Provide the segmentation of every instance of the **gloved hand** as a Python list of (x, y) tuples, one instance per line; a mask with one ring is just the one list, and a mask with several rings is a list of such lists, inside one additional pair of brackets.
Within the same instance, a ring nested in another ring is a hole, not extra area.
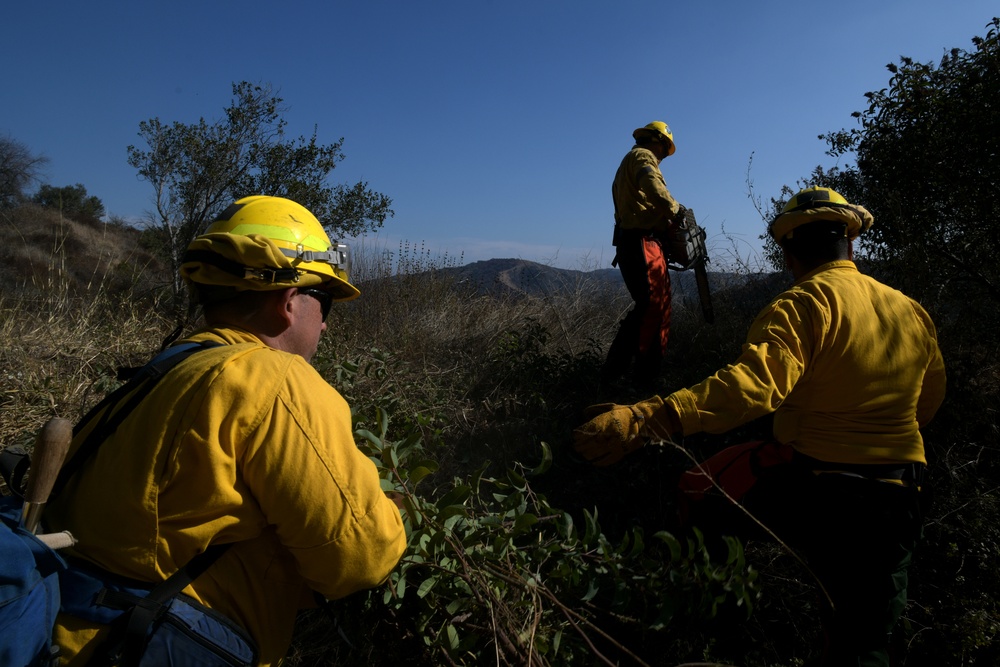
[(622, 406), (614, 403), (601, 403), (586, 407), (583, 412), (584, 418), (588, 421), (600, 415)]
[(645, 445), (646, 439), (651, 437), (663, 440), (672, 440), (682, 433), (678, 417), (673, 408), (665, 404), (657, 395), (647, 400), (632, 405), (600, 404), (585, 409), (585, 416), (590, 417), (589, 421), (573, 431), (575, 450), (594, 465), (607, 466), (618, 462), (628, 454)]

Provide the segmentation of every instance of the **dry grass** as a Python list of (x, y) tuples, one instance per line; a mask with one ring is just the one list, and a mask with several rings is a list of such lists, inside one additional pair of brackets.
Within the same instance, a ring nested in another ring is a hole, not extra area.
[(0, 444), (30, 441), (39, 427), (50, 417), (59, 416), (75, 421), (114, 384), (115, 368), (138, 363), (153, 351), (169, 324), (157, 315), (155, 261), (138, 246), (138, 232), (113, 226), (74, 221), (47, 210), (30, 206), (0, 215), (0, 261), (4, 288), (0, 296), (0, 334), (6, 342), (0, 351)]
[(139, 363), (155, 350), (166, 324), (116, 299), (112, 301), (99, 291), (93, 300), (83, 308), (69, 301), (48, 301), (43, 298), (5, 298), (0, 301), (0, 333), (8, 342), (0, 352), (0, 441), (6, 444), (27, 438), (50, 417), (59, 416), (75, 421), (107, 391), (114, 387), (115, 368)]

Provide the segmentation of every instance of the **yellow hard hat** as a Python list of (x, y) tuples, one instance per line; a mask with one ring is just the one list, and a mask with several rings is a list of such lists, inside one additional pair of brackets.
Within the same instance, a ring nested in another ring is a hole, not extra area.
[(799, 226), (815, 221), (838, 221), (846, 224), (848, 238), (852, 240), (872, 226), (874, 218), (868, 210), (859, 205), (851, 205), (845, 198), (835, 191), (825, 187), (813, 186), (801, 190), (788, 201), (781, 213), (774, 218), (769, 226), (769, 234), (779, 242)]
[(672, 155), (675, 151), (675, 146), (672, 133), (667, 124), (661, 121), (654, 121), (633, 131), (633, 138), (638, 141), (643, 136), (652, 136), (662, 141), (665, 139), (668, 145), (667, 152), (667, 156)]
[(361, 292), (349, 282), (349, 261), (347, 245), (332, 244), (322, 225), (312, 213), (296, 202), (280, 197), (257, 195), (240, 199), (223, 211), (204, 233), (189, 245), (183, 257), (180, 272), (185, 281), (198, 285), (262, 291), (296, 287), (319, 286), (330, 291), (338, 302), (357, 298)]

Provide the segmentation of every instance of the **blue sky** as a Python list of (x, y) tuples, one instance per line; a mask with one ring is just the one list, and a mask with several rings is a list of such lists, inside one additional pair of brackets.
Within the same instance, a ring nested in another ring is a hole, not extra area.
[(886, 65), (904, 55), (935, 64), (952, 46), (966, 49), (998, 10), (994, 2), (907, 0), (820, 2), (761, 0), (753, 3), (694, 0), (672, 2), (530, 0), (266, 2), (221, 0), (37, 2), (6, 6), (0, 36), (0, 58), (4, 64), (0, 131), (50, 159), (44, 181), (57, 186), (81, 183), (115, 215), (138, 220), (151, 208), (152, 190), (126, 162), (126, 147), (137, 143), (139, 122), (155, 117), (167, 123), (218, 119), (230, 101), (233, 81), (270, 83), (286, 102), (290, 136), (311, 135), (314, 125), (323, 144), (344, 137), (345, 159), (333, 173), (333, 181), (351, 184), (361, 179), (394, 200), (395, 215), (367, 245), (421, 244), (453, 262), (514, 256), (566, 268), (604, 268), (612, 260), (610, 183), (619, 161), (632, 144), (631, 130), (655, 119), (670, 124), (678, 151), (661, 165), (671, 191), (706, 227), (715, 264), (757, 261), (762, 223), (748, 196), (748, 167), (756, 195), (766, 200), (819, 166), (835, 166), (818, 134), (856, 125), (850, 114), (865, 107), (864, 93), (888, 85)]

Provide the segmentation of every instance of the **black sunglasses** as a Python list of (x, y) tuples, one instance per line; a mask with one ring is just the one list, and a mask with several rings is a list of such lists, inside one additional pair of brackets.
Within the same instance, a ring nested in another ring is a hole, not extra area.
[(322, 318), (325, 323), (331, 309), (333, 301), (333, 295), (329, 292), (322, 290), (311, 288), (300, 288), (298, 293), (305, 294), (314, 298), (320, 303), (321, 307)]

